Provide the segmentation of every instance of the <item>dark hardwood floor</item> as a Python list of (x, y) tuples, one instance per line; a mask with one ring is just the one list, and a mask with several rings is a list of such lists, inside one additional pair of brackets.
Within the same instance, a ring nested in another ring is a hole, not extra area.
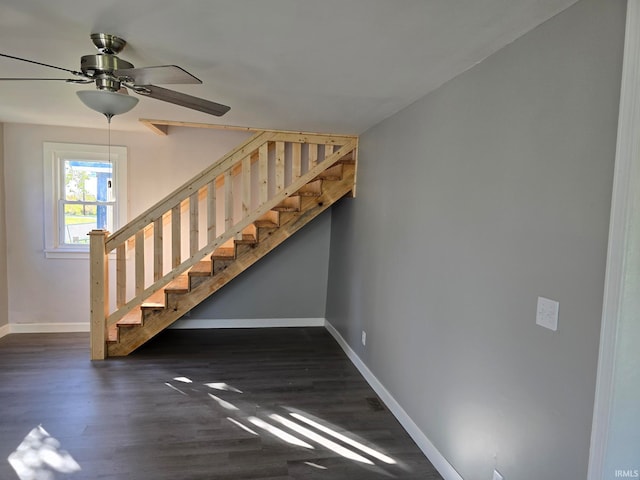
[[(284, 329), (167, 330), (131, 356), (90, 363), (87, 334), (33, 334), (9, 335), (0, 340), (0, 479), (248, 479), (273, 480), (296, 479), (442, 479), (393, 416), (380, 401), (328, 332), (322, 328)], [(22, 478), (14, 468), (23, 468)]]

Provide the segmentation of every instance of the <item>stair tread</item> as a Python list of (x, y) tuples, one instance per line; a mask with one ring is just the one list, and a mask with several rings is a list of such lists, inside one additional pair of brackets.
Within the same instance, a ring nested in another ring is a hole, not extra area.
[(141, 311), (139, 307), (134, 308), (120, 319), (116, 324), (120, 326), (129, 326), (142, 325)]
[(274, 206), (273, 210), (283, 212), (294, 212), (299, 211), (299, 208), (293, 207), (291, 206), (279, 205), (275, 207)]
[(192, 267), (189, 272), (189, 275), (196, 276), (210, 276), (212, 273), (212, 265), (210, 260), (205, 260), (199, 262)]
[(144, 308), (149, 308), (156, 309), (165, 307), (165, 294), (163, 288), (153, 294), (142, 302), (141, 307)]
[(222, 260), (233, 259), (235, 256), (235, 249), (233, 248), (221, 247), (214, 250), (214, 251), (211, 257), (214, 260)]
[(118, 341), (118, 328), (116, 324), (109, 326), (107, 329), (107, 342), (113, 343), (117, 343)]
[(165, 308), (165, 304), (162, 302), (154, 302), (146, 301), (141, 304), (142, 309), (143, 308), (152, 309), (160, 309)]
[(257, 240), (254, 234), (243, 234), (241, 239), (236, 239), (235, 242), (237, 244), (253, 244), (257, 243)]
[(189, 286), (188, 275), (182, 274), (170, 282), (165, 288), (165, 292), (170, 293), (185, 293), (189, 291)]
[(277, 228), (278, 226), (277, 224), (271, 221), (267, 220), (256, 220), (254, 223), (257, 227), (262, 228)]

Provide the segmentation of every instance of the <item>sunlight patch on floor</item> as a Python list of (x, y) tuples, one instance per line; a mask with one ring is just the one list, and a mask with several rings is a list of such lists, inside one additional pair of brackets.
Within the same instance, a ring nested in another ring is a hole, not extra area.
[(49, 434), (41, 425), (30, 431), (14, 452), (9, 455), (8, 462), (16, 472), (20, 480), (54, 480), (57, 473), (72, 474), (81, 470), (80, 466), (69, 453), (62, 449), (60, 442)]
[(174, 381), (178, 381), (184, 383), (193, 383), (192, 380), (186, 377), (177, 377), (173, 378)]
[(256, 417), (251, 416), (248, 419), (249, 422), (273, 435), (290, 444), (310, 449), (314, 449), (313, 446), (282, 430)]
[(396, 464), (396, 461), (390, 457), (348, 437), (334, 430), (297, 413), (290, 413), (290, 415), (296, 419), (309, 425), (349, 445), (358, 449), (364, 453), (369, 455), (387, 464)]
[(306, 461), (302, 463), (312, 467), (323, 470), (327, 470), (327, 467), (311, 462)]
[(253, 430), (246, 426), (240, 422), (230, 417), (227, 417), (227, 421), (228, 420), (234, 424), (241, 428), (247, 432), (256, 436), (259, 436), (259, 434)]
[(210, 388), (219, 390), (224, 391), (229, 391), (242, 394), (243, 392), (240, 390), (223, 382), (216, 382), (214, 383), (205, 383), (204, 385)]
[(208, 395), (214, 400), (223, 408), (229, 410), (236, 411), (240, 409), (234, 405), (233, 404), (222, 399), (210, 393)]
[(373, 466), (373, 462), (366, 458), (326, 438), (321, 435), (310, 430), (309, 429), (281, 416), (276, 414), (273, 414), (269, 417), (303, 436), (348, 459)]
[(182, 394), (183, 395), (188, 396), (186, 393), (178, 388), (167, 382), (165, 382), (165, 385), (178, 392)]

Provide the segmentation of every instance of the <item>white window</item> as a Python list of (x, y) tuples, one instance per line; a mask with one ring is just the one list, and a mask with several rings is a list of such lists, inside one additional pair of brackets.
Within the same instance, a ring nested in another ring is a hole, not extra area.
[(105, 229), (112, 233), (126, 222), (127, 189), (126, 180), (127, 147), (44, 142), (44, 148), (45, 252), (47, 258), (58, 258), (65, 257), (88, 258), (89, 240), (88, 233), (94, 229)]

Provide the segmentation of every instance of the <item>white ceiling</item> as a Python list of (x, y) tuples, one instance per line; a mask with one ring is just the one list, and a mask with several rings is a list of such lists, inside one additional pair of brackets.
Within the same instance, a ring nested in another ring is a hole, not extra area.
[[(169, 88), (232, 106), (231, 111), (223, 117), (215, 117), (141, 96), (137, 108), (113, 119), (113, 129), (142, 130), (138, 118), (146, 118), (339, 133), (361, 133), (470, 67), (570, 5), (577, 0), (148, 0), (0, 0), (0, 52), (76, 70), (81, 56), (96, 53), (88, 34), (95, 32), (115, 33), (129, 42), (120, 57), (138, 66), (177, 64), (203, 80), (203, 85), (173, 86)], [(105, 128), (105, 118), (83, 106), (74, 91), (93, 87), (56, 82), (25, 82), (1, 81), (0, 86), (0, 121)], [(30, 76), (67, 78), (66, 73), (0, 57), (0, 77)]]

